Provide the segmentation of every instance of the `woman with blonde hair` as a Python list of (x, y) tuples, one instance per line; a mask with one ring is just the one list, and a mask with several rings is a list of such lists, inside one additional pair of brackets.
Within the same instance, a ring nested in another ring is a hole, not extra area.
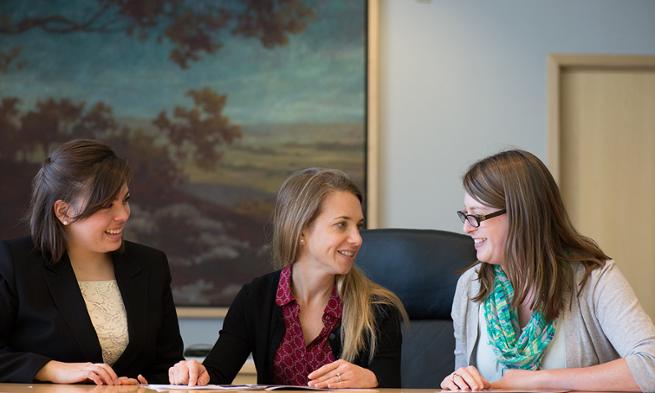
[(442, 379), (441, 388), (451, 390), (512, 389), (543, 390), (630, 391), (655, 391), (655, 327), (617, 266), (592, 240), (579, 234), (571, 224), (555, 181), (543, 163), (531, 153), (519, 150), (510, 150), (485, 158), (471, 166), (463, 178), (465, 210), (457, 212), (466, 232), (474, 241), (479, 264), (466, 271), (459, 280), (452, 309), (454, 323), (456, 371)]
[(259, 384), (304, 385), (320, 388), (351, 388), (400, 387), (401, 323), (406, 314), (400, 300), (392, 293), (369, 280), (353, 265), (362, 242), (359, 230), (363, 224), (362, 197), (356, 186), (343, 171), (311, 168), (294, 173), (283, 184), (278, 193), (274, 210), (272, 247), (275, 263), (282, 269), (256, 279), (243, 287), (234, 300), (226, 316), (219, 338), (202, 365), (194, 360), (178, 362), (168, 373), (172, 384), (204, 385), (210, 382), (220, 384), (231, 383), (249, 354), (253, 355)]

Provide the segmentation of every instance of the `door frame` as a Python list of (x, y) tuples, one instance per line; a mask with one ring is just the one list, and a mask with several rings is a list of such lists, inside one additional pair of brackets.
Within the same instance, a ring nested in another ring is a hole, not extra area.
[(556, 53), (548, 56), (547, 77), (548, 88), (547, 135), (548, 166), (555, 180), (559, 186), (560, 174), (560, 137), (562, 133), (560, 111), (560, 96), (561, 76), (564, 70), (568, 68), (618, 69), (655, 69), (655, 55), (620, 55), (598, 54), (566, 54)]

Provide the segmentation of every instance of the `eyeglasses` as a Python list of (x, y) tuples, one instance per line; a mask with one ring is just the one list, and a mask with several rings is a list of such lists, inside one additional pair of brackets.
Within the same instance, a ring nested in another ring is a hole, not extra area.
[(468, 214), (464, 211), (457, 211), (458, 216), (462, 222), (462, 223), (466, 222), (470, 225), (475, 228), (479, 227), (481, 222), (501, 215), (506, 213), (506, 209), (502, 209), (495, 212), (484, 215), (478, 215)]

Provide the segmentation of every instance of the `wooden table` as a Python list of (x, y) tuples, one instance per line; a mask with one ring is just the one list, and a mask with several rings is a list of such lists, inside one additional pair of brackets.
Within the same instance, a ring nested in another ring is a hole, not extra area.
[[(84, 384), (65, 385), (63, 384), (12, 384), (0, 383), (0, 393), (152, 393), (157, 391), (140, 386), (99, 386)], [(348, 389), (347, 392), (358, 393), (369, 392), (390, 393), (437, 393), (436, 389)], [(197, 393), (214, 392), (231, 392), (224, 390), (217, 391), (207, 390), (171, 390), (171, 392)], [(279, 390), (278, 392), (289, 392), (298, 393), (303, 391), (296, 390), (290, 391)], [(265, 392), (263, 391), (251, 391), (248, 393)], [(304, 391), (307, 393), (314, 393), (311, 391)]]

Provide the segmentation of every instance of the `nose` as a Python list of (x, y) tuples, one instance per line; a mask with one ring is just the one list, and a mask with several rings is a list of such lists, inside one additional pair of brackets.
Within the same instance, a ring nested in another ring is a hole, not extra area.
[(116, 203), (114, 209), (114, 215), (113, 217), (114, 221), (120, 222), (121, 223), (126, 222), (129, 218), (131, 211), (128, 203)]
[(470, 234), (474, 232), (477, 228), (471, 225), (468, 221), (469, 220), (464, 220), (463, 227), (463, 232)]
[(362, 242), (362, 238), (358, 227), (355, 227), (351, 232), (349, 236), (349, 242), (353, 245), (357, 246), (358, 247), (360, 246)]

